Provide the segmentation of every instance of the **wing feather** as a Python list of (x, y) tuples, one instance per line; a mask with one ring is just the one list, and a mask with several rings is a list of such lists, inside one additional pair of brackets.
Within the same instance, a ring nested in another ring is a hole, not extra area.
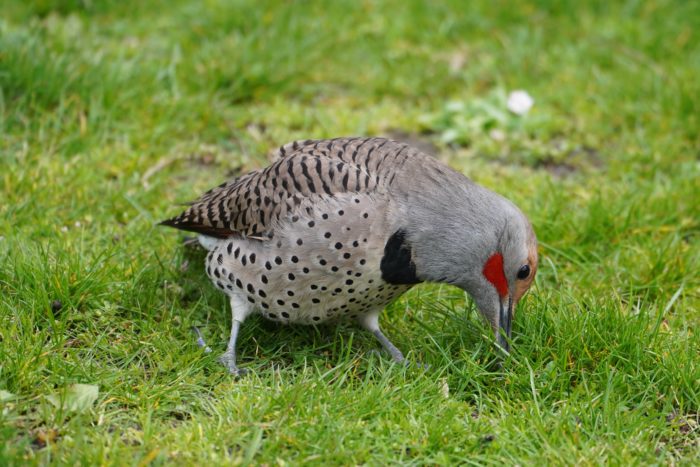
[(408, 159), (428, 156), (405, 144), (382, 138), (338, 138), (329, 140), (308, 140), (289, 143), (278, 149), (276, 160), (268, 167), (254, 171), (213, 188), (192, 203), (189, 208), (177, 216), (161, 222), (164, 225), (223, 239), (236, 234), (251, 237), (270, 236), (276, 221), (289, 215), (301, 204), (302, 200), (315, 197), (330, 197), (347, 192), (370, 193), (386, 190)]

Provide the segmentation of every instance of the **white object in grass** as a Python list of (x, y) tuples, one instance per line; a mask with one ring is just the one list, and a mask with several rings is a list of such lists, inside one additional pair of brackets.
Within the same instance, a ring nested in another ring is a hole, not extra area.
[(526, 91), (522, 90), (517, 90), (510, 93), (507, 100), (507, 106), (508, 110), (518, 115), (523, 115), (529, 112), (534, 103), (533, 99)]

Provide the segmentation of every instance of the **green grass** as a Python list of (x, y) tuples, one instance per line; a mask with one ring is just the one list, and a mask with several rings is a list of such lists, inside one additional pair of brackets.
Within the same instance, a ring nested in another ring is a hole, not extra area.
[[(0, 19), (0, 400), (0, 464), (300, 464), (604, 464), (696, 464), (700, 462), (700, 118), (700, 3), (683, 1), (527, 2), (255, 2), (19, 0), (4, 2)], [(270, 150), (293, 139), (348, 135), (399, 135), (435, 143), (440, 159), (513, 200), (530, 216), (540, 240), (541, 265), (535, 286), (521, 304), (514, 327), (514, 353), (499, 370), (489, 334), (463, 291), (439, 285), (418, 286), (387, 309), (381, 322), (396, 344), (430, 369), (401, 368), (370, 352), (378, 346), (372, 337), (347, 324), (337, 328), (279, 327), (255, 318), (245, 324), (240, 341), (241, 364), (253, 374), (234, 382), (215, 360), (227, 340), (230, 316), (225, 299), (203, 275), (201, 252), (185, 250), (177, 233), (154, 225), (179, 210), (177, 206), (236, 173), (265, 165)], [(99, 396), (72, 412), (56, 400), (74, 383), (98, 385)], [(525, 89), (536, 99), (532, 111), (523, 119), (505, 112), (504, 97), (513, 89)], [(188, 328), (199, 325), (216, 353), (202, 354)]]

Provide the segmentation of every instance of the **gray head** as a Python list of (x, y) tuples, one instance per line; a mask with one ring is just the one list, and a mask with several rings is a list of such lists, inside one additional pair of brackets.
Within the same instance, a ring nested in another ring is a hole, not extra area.
[(499, 345), (508, 352), (513, 312), (518, 302), (531, 285), (536, 273), (538, 262), (536, 237), (529, 221), (515, 205), (501, 196), (475, 184), (458, 173), (443, 173), (441, 186), (409, 188), (405, 199), (408, 204), (406, 226), (407, 239), (410, 244), (418, 280), (449, 283), (465, 290), (474, 300), (481, 314), (490, 324), (497, 336)]
[(520, 299), (530, 287), (536, 273), (538, 262), (536, 236), (527, 218), (513, 206), (513, 212), (504, 219), (500, 227), (496, 226), (493, 233), (499, 237), (486, 248), (476, 264), (475, 269), (471, 270), (461, 283), (456, 284), (466, 291), (473, 297), (480, 312), (490, 324), (497, 336), (499, 345), (507, 352), (509, 348), (508, 340), (511, 335), (511, 325), (515, 308)]

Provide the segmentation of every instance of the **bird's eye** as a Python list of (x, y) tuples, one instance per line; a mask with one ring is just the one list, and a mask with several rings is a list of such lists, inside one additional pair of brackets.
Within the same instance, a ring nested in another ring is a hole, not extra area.
[(530, 274), (530, 266), (528, 265), (523, 265), (519, 270), (517, 274), (517, 279), (522, 280), (526, 279)]

